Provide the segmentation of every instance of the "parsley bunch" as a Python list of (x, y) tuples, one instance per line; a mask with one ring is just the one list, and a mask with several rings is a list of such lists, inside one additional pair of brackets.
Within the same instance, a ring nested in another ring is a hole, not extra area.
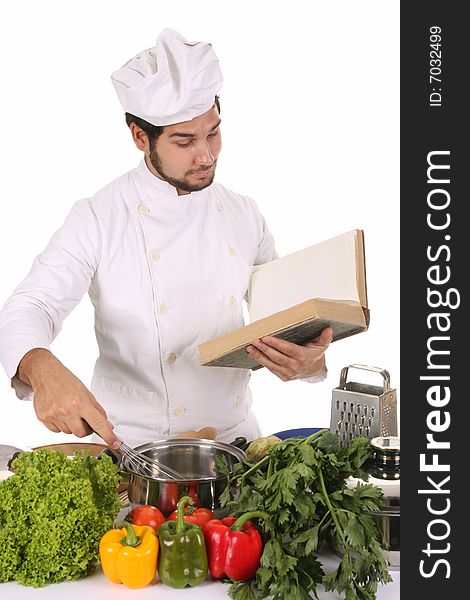
[[(373, 600), (376, 596), (378, 582), (387, 583), (391, 580), (374, 521), (366, 512), (379, 511), (382, 505), (382, 489), (370, 484), (360, 484), (353, 490), (347, 488), (345, 480), (350, 476), (368, 480), (368, 475), (363, 464), (372, 454), (370, 442), (364, 437), (355, 438), (347, 448), (339, 448), (338, 438), (327, 430), (322, 430), (306, 438), (292, 438), (270, 448), (268, 454), (256, 464), (237, 463), (231, 473), (225, 470), (229, 480), (227, 487), (220, 498), (222, 506), (228, 506), (231, 514), (237, 515), (260, 509), (270, 515), (262, 526), (265, 542), (260, 566), (254, 579), (248, 582), (232, 582), (228, 595), (235, 600), (252, 600), (271, 597), (275, 600), (306, 600), (311, 598), (310, 592), (316, 593), (317, 585), (322, 584), (326, 590), (336, 590), (344, 595), (345, 600)], [(316, 553), (327, 544), (342, 556), (337, 569), (326, 575)]]

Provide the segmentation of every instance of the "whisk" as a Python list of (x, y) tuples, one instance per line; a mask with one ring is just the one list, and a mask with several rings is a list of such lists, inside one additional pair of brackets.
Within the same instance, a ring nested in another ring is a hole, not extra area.
[(122, 453), (127, 460), (129, 466), (136, 474), (148, 477), (154, 477), (163, 476), (169, 479), (180, 480), (184, 480), (184, 477), (178, 472), (163, 464), (158, 461), (138, 452), (123, 442), (121, 441), (120, 445), (117, 451)]

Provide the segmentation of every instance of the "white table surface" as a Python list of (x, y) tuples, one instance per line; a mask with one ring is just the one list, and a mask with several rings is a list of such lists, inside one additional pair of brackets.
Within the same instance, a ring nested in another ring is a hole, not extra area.
[[(202, 584), (193, 588), (188, 587), (181, 590), (175, 590), (157, 581), (139, 589), (130, 589), (122, 585), (112, 583), (99, 571), (87, 577), (75, 582), (66, 582), (48, 585), (43, 588), (32, 588), (21, 586), (14, 582), (0, 584), (0, 598), (7, 600), (30, 600), (34, 599), (43, 600), (81, 600), (85, 599), (92, 600), (98, 599), (103, 600), (174, 600), (187, 598), (189, 600), (218, 599), (228, 599), (227, 591), (228, 586), (219, 582), (207, 580)], [(400, 596), (399, 584), (400, 580), (400, 571), (390, 571), (394, 581), (378, 589), (377, 600), (398, 600)], [(319, 557), (324, 566), (325, 570), (333, 569), (337, 560), (333, 555)], [(318, 588), (320, 600), (338, 600), (342, 597), (335, 593), (325, 592), (322, 588)]]

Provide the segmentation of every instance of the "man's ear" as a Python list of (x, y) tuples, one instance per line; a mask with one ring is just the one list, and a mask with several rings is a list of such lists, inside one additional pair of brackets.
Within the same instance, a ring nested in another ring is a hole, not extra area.
[(149, 140), (148, 136), (136, 123), (132, 122), (129, 127), (131, 132), (132, 138), (137, 148), (143, 152), (147, 152), (149, 148)]

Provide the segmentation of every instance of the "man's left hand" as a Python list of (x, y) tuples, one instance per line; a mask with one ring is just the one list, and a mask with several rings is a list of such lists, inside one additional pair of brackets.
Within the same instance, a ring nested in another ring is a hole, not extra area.
[(311, 377), (318, 373), (325, 366), (325, 359), (324, 354), (333, 338), (333, 330), (327, 326), (315, 340), (302, 346), (272, 336), (268, 336), (255, 340), (247, 349), (248, 354), (282, 380), (286, 381)]

